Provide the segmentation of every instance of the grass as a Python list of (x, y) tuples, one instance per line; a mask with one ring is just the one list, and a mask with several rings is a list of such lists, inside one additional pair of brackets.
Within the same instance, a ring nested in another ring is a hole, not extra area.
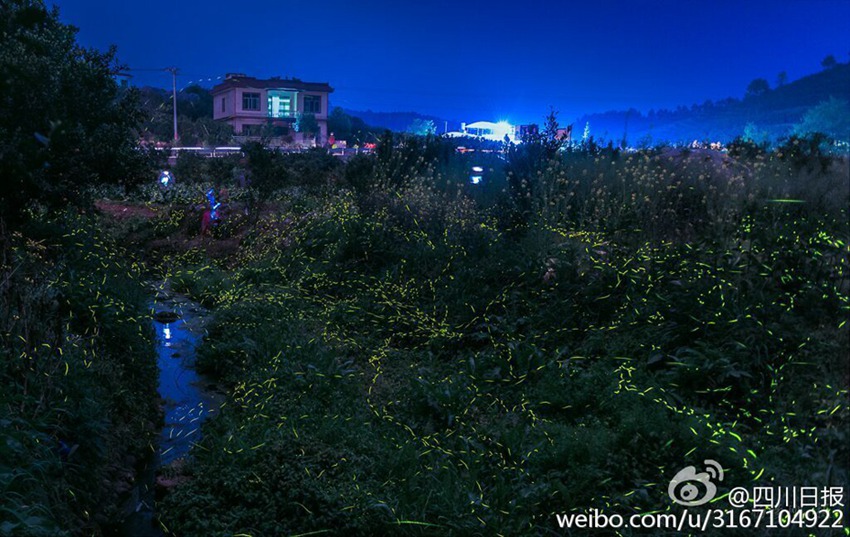
[[(188, 478), (159, 504), (162, 524), (174, 535), (545, 535), (558, 531), (555, 514), (601, 509), (610, 514), (679, 512), (666, 493), (669, 482), (682, 468), (713, 458), (725, 469), (721, 495), (736, 486), (847, 486), (848, 311), (850, 299), (847, 156), (824, 156), (807, 140), (792, 140), (776, 151), (746, 146), (727, 153), (658, 149), (629, 153), (589, 146), (555, 154), (531, 145), (514, 148), (503, 163), (498, 153), (456, 153), (445, 140), (389, 138), (375, 156), (354, 159), (343, 168), (317, 153), (285, 159), (252, 152), (261, 191), (231, 189), (236, 208), (210, 238), (198, 238), (196, 206), (211, 183), (182, 180), (166, 200), (156, 187), (113, 193), (121, 202), (101, 202), (102, 218), (33, 216), (23, 232), (3, 237), (0, 396), (0, 533), (27, 535), (72, 535), (110, 532), (134, 461), (149, 451), (154, 432), (156, 372), (142, 277), (151, 268), (215, 312), (199, 354), (197, 366), (217, 379), (229, 396), (183, 470)], [(183, 166), (213, 180), (240, 162), (186, 162)], [(471, 165), (484, 167), (485, 183), (474, 188), (466, 183)]]
[(149, 454), (157, 417), (156, 367), (140, 267), (129, 262), (125, 252), (96, 229), (94, 223), (69, 214), (58, 220), (33, 220), (24, 231), (13, 236), (4, 255), (0, 316), (2, 360), (0, 366), (0, 404), (2, 429), (0, 447), (0, 533), (12, 535), (71, 535), (100, 532), (121, 516), (121, 495), (130, 489), (135, 462)]
[[(721, 489), (762, 485), (838, 486), (847, 484), (847, 367), (848, 249), (846, 158), (816, 173), (769, 153), (755, 160), (655, 151), (634, 154), (575, 152), (520, 168), (527, 190), (491, 183), (489, 193), (466, 195), (461, 184), (465, 166), (420, 146), (423, 161), (395, 152), (368, 166), (381, 188), (369, 188), (368, 173), (355, 188), (294, 203), (283, 199), (251, 229), (236, 257), (213, 264), (195, 259), (192, 267), (171, 264), (171, 275), (189, 291), (215, 307), (215, 321), (201, 351), (199, 364), (231, 388), (220, 416), (208, 425), (189, 469), (192, 479), (164, 500), (164, 523), (178, 535), (373, 534), (547, 534), (555, 530), (554, 514), (598, 508), (620, 513), (674, 511), (666, 486), (681, 468), (713, 458), (727, 471)], [(516, 196), (527, 196), (533, 210), (525, 221), (515, 213)]]

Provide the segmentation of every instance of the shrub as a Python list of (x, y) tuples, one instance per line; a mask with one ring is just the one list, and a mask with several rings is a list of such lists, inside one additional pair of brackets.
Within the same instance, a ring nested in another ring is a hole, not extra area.
[(17, 535), (63, 535), (101, 532), (121, 518), (121, 491), (130, 487), (125, 477), (135, 471), (133, 461), (145, 457), (155, 433), (153, 424), (157, 418), (156, 389), (156, 364), (152, 348), (153, 340), (139, 268), (130, 264), (121, 248), (100, 236), (88, 223), (67, 213), (62, 220), (31, 221), (23, 234), (13, 238), (0, 274), (0, 330), (5, 335), (0, 342), (0, 389), (3, 411), (0, 449), (0, 528)]
[[(219, 418), (209, 424), (190, 470), (193, 479), (163, 502), (164, 521), (179, 533), (272, 532), (309, 533), (344, 527), (347, 534), (536, 534), (551, 531), (553, 512), (582, 512), (593, 507), (627, 514), (671, 509), (666, 485), (683, 466), (718, 460), (727, 472), (722, 487), (804, 482), (812, 476), (837, 486), (846, 482), (848, 448), (840, 428), (846, 421), (847, 327), (842, 322), (848, 307), (846, 188), (836, 182), (847, 162), (833, 159), (824, 174), (799, 170), (773, 153), (734, 157), (704, 150), (572, 150), (515, 162), (539, 165), (521, 234), (494, 225), (500, 215), (493, 207), (438, 182), (464, 172), (466, 155), (430, 153), (426, 141), (396, 140), (377, 155), (351, 160), (345, 174), (356, 190), (304, 196), (259, 220), (229, 271), (188, 269), (178, 276), (197, 297), (216, 289), (214, 321), (201, 351), (201, 364), (229, 387), (230, 398)], [(815, 199), (825, 191), (838, 200), (833, 206)]]
[[(48, 10), (40, 0), (13, 0), (0, 6), (0, 85), (5, 102), (0, 110), (0, 168), (4, 175), (0, 188), (0, 214), (5, 225), (17, 228), (31, 208), (41, 206), (51, 210), (61, 210), (70, 203), (85, 206), (87, 200), (82, 198), (87, 186), (103, 183), (117, 183), (132, 186), (152, 175), (152, 166), (146, 152), (138, 150), (135, 128), (141, 118), (137, 91), (120, 89), (112, 76), (120, 69), (115, 63), (115, 49), (104, 53), (80, 47), (75, 40), (76, 29), (60, 22), (58, 9)], [(84, 88), (79, 91), (68, 91), (67, 88)]]

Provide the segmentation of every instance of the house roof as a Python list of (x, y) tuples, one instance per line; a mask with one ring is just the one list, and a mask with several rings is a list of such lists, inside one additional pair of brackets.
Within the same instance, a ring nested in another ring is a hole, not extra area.
[(486, 121), (480, 121), (466, 124), (466, 128), (481, 129), (496, 129), (501, 127), (497, 123)]
[(259, 79), (239, 74), (234, 76), (229, 74), (223, 82), (213, 87), (211, 91), (214, 94), (233, 88), (274, 89), (287, 89), (305, 91), (325, 92), (329, 93), (333, 92), (333, 88), (326, 82), (305, 82), (295, 78), (287, 79), (276, 77), (269, 79)]

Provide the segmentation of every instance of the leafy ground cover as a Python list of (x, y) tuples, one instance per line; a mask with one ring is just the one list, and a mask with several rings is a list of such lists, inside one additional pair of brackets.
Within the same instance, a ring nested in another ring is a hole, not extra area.
[(161, 504), (163, 523), (177, 535), (381, 534), (488, 535), (546, 534), (557, 531), (554, 515), (598, 508), (621, 513), (671, 511), (666, 485), (682, 467), (714, 458), (726, 469), (722, 487), (770, 485), (844, 486), (847, 482), (848, 290), (847, 160), (808, 154), (795, 142), (777, 152), (729, 153), (647, 151), (630, 154), (595, 148), (564, 153), (531, 144), (515, 153), (475, 192), (465, 185), (466, 158), (419, 141), (386, 145), (375, 158), (349, 162), (342, 187), (319, 193), (280, 194), (240, 237), (238, 253), (213, 260), (199, 247), (164, 258), (162, 268), (175, 285), (215, 308), (214, 323), (200, 351), (200, 366), (221, 379), (231, 393), (218, 418), (206, 426), (184, 482)]
[[(210, 238), (198, 236), (203, 192), (223, 181), (181, 181), (176, 190), (102, 188), (98, 221), (70, 213), (57, 220), (33, 213), (23, 232), (8, 234), (3, 251), (3, 441), (0, 470), (4, 533), (39, 535), (109, 532), (138, 458), (149, 452), (156, 412), (155, 369), (141, 279), (154, 266), (173, 286), (214, 309), (214, 321), (199, 355), (199, 367), (218, 378), (229, 394), (220, 416), (207, 424), (190, 463), (170, 469), (180, 483), (159, 505), (162, 523), (174, 535), (386, 534), (533, 535), (559, 532), (554, 515), (599, 508), (613, 514), (675, 512), (666, 487), (680, 469), (713, 458), (726, 470), (720, 496), (735, 486), (841, 486), (847, 484), (848, 306), (848, 159), (820, 154), (816, 140), (791, 140), (777, 151), (740, 143), (727, 153), (662, 149), (632, 153), (590, 146), (564, 152), (544, 139), (500, 153), (459, 154), (437, 138), (387, 139), (374, 156), (332, 165), (318, 153), (285, 160), (251, 149), (250, 171), (263, 175), (261, 190), (231, 187), (230, 207)], [(238, 176), (242, 162), (233, 162), (202, 165)], [(472, 165), (484, 168), (484, 184), (467, 184)]]
[(0, 286), (0, 399), (2, 434), (0, 451), (0, 535), (62, 535), (103, 533), (122, 517), (122, 496), (131, 489), (137, 464), (150, 453), (157, 420), (156, 365), (140, 265), (129, 262), (125, 251), (98, 231), (96, 223), (69, 213), (58, 219), (35, 218), (21, 232), (13, 233), (4, 245)]

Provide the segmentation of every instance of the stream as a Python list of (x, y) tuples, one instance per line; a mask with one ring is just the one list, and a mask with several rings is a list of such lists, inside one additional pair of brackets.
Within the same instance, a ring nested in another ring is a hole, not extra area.
[[(195, 371), (196, 349), (203, 339), (208, 313), (202, 306), (182, 295), (172, 293), (166, 283), (153, 286), (156, 294), (151, 306), (153, 314), (152, 322), (156, 333), (156, 344), (159, 379), (158, 391), (162, 402), (163, 424), (156, 451), (145, 464), (125, 505), (125, 518), (119, 535), (138, 537), (160, 537), (164, 535), (156, 520), (155, 505), (159, 471), (166, 467), (180, 464), (181, 459), (185, 459), (194, 443), (200, 439), (202, 422), (216, 413), (224, 398), (213, 383)], [(159, 477), (159, 485), (168, 487), (167, 478)]]

